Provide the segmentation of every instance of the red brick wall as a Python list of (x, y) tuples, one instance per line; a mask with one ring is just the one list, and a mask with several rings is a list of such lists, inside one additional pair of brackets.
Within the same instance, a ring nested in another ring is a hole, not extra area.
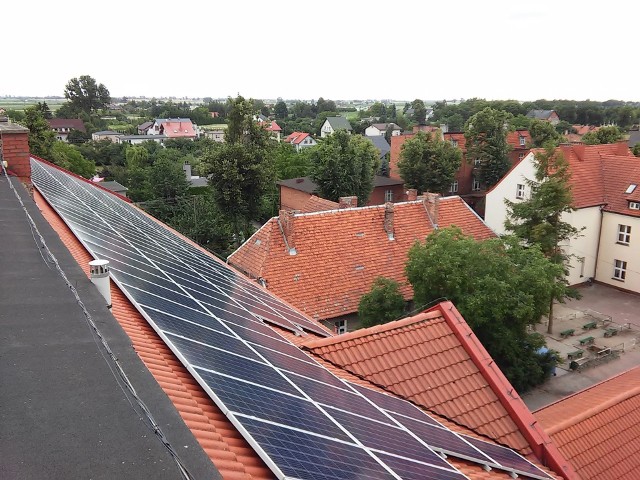
[(311, 194), (284, 186), (280, 184), (280, 210), (302, 210), (304, 206), (307, 201), (311, 196)]
[(397, 202), (406, 201), (407, 197), (405, 193), (404, 184), (399, 185), (381, 186), (374, 188), (370, 196), (366, 205), (368, 206), (375, 205), (381, 205), (385, 203), (385, 194), (386, 190), (393, 190), (393, 202)]
[(30, 157), (28, 141), (28, 131), (12, 132), (2, 131), (2, 146), (3, 158), (8, 164), (8, 169), (22, 179), (27, 180), (31, 178)]

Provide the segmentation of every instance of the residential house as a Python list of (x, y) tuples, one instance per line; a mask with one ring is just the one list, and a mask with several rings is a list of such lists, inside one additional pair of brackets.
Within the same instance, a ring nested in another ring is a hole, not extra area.
[[(576, 285), (592, 279), (627, 291), (640, 292), (640, 258), (637, 253), (640, 246), (640, 164), (630, 152), (626, 143), (622, 141), (615, 144), (595, 145), (562, 145), (556, 149), (556, 154), (562, 154), (569, 166), (574, 212), (563, 214), (562, 219), (581, 231), (580, 236), (563, 245), (565, 252), (570, 255), (569, 284)], [(508, 216), (504, 199), (517, 202), (530, 198), (531, 188), (527, 181), (535, 178), (535, 152), (531, 152), (520, 162), (516, 163), (500, 182), (487, 192), (485, 221), (498, 234), (505, 233), (504, 222)]]
[[(448, 132), (445, 125), (440, 128), (432, 127), (425, 131), (432, 135), (437, 135), (444, 140), (449, 142), (455, 147), (460, 149), (463, 155), (460, 167), (448, 192), (442, 192), (446, 195), (460, 195), (479, 215), (484, 216), (484, 204), (485, 188), (477, 176), (477, 160), (466, 158), (466, 140), (463, 132)], [(529, 151), (531, 140), (529, 131), (522, 129), (507, 133), (507, 143), (513, 148), (509, 154), (511, 163), (521, 160)], [(407, 134), (391, 138), (390, 165), (390, 178), (401, 178), (398, 167), (398, 163), (404, 142), (415, 135), (415, 134)]]
[(185, 176), (191, 187), (204, 187), (208, 186), (208, 182), (206, 177), (196, 176), (192, 175), (192, 171), (191, 166), (189, 162), (183, 162), (183, 169)]
[(156, 119), (151, 127), (147, 131), (147, 135), (163, 135), (168, 139), (176, 139), (180, 138), (194, 140), (198, 135), (196, 127), (189, 118), (175, 118), (173, 119)]
[(267, 132), (269, 132), (270, 137), (274, 139), (279, 142), (281, 141), (281, 136), (282, 128), (278, 125), (276, 121), (274, 120), (275, 121), (266, 122), (262, 123), (262, 124)]
[(442, 198), (430, 193), (427, 197), (401, 203), (380, 205), (361, 208), (349, 208), (306, 214), (281, 210), (279, 217), (272, 218), (227, 259), (228, 263), (254, 279), (261, 279), (270, 291), (282, 298), (310, 317), (332, 328), (351, 331), (358, 327), (357, 311), (360, 298), (369, 291), (376, 278), (382, 276), (400, 282), (402, 296), (409, 302), (413, 294), (404, 272), (408, 251), (415, 241), (422, 241), (438, 226), (458, 225), (467, 235), (480, 239), (494, 237), (493, 233), (459, 196)]
[[(276, 182), (278, 186), (280, 199), (280, 209), (292, 211), (304, 211), (304, 206), (311, 196), (318, 193), (318, 186), (308, 177), (300, 177), (298, 178), (283, 180)], [(397, 179), (376, 175), (374, 178), (374, 187), (367, 202), (366, 206), (376, 205), (380, 205), (386, 202), (396, 202), (406, 200), (406, 194), (404, 188), (404, 183), (401, 179)]]
[(575, 124), (571, 126), (571, 131), (565, 131), (563, 134), (566, 139), (568, 143), (582, 143), (582, 138), (586, 133), (598, 131), (600, 127), (591, 125), (581, 125)]
[(163, 134), (162, 135), (158, 134), (159, 135), (123, 135), (115, 137), (117, 143), (128, 143), (134, 145), (138, 145), (148, 141), (153, 141), (160, 144), (164, 144), (164, 143), (169, 137)]
[(51, 119), (46, 120), (50, 127), (56, 134), (56, 139), (66, 142), (68, 141), (68, 136), (72, 130), (76, 130), (81, 132), (86, 133), (86, 127), (81, 119), (74, 119), (55, 118)]
[(102, 187), (120, 195), (124, 197), (127, 197), (128, 188), (116, 181), (100, 181), (99, 184)]
[[(519, 475), (547, 479), (578, 479), (551, 442), (520, 409), (523, 403), (503, 377), (496, 376), (499, 398), (528, 442), (532, 451), (504, 448), (503, 429), (488, 435), (436, 413), (417, 408), (392, 392), (331, 364), (311, 351), (298, 350), (304, 343), (329, 335), (262, 288), (244, 281), (240, 275), (207, 252), (136, 208), (80, 178), (42, 160), (29, 158), (26, 130), (1, 126), (5, 158), (18, 177), (0, 178), (0, 222), (12, 227), (0, 230), (0, 241), (11, 250), (21, 243), (14, 240), (35, 233), (42, 240), (8, 256), (4, 274), (2, 330), (15, 341), (2, 351), (12, 389), (0, 389), (0, 402), (15, 414), (3, 424), (2, 465), (15, 477), (41, 477), (59, 473), (67, 479), (83, 474), (103, 478), (179, 478), (187, 471), (195, 478), (342, 478), (345, 471), (361, 476), (389, 477), (387, 467), (396, 472), (394, 478), (426, 478), (435, 473), (450, 479), (509, 479)], [(170, 273), (174, 268), (198, 268), (191, 277), (213, 282), (207, 294), (225, 290), (233, 296), (217, 306), (187, 308), (196, 291), (186, 296), (186, 279)], [(89, 263), (97, 254), (111, 258), (111, 309), (89, 280)], [(462, 333), (460, 342), (478, 342), (452, 304), (437, 305), (438, 314)], [(69, 206), (91, 198), (93, 208), (112, 204), (95, 217), (65, 222)], [(442, 436), (462, 447), (471, 443), (482, 450), (501, 454), (499, 461), (474, 451), (473, 458), (441, 441)], [(479, 349), (468, 349), (477, 368), (495, 372), (491, 358)], [(51, 180), (88, 192), (67, 203), (64, 188), (51, 190)], [(332, 439), (335, 416), (352, 436), (339, 443)], [(23, 188), (10, 188), (9, 182), (32, 182), (31, 167), (35, 171), (33, 198)], [(171, 261), (165, 272), (177, 283), (163, 283), (158, 264), (163, 257)], [(382, 444), (397, 453), (370, 456), (361, 445), (378, 450)], [(41, 248), (54, 260), (56, 268), (42, 269)], [(275, 315), (296, 315), (304, 330)], [(438, 467), (411, 460), (417, 448), (426, 453), (421, 458)], [(34, 301), (28, 290), (36, 288), (40, 299), (56, 298), (56, 302)], [(405, 433), (407, 429), (428, 442), (429, 450)], [(111, 238), (106, 249), (99, 248), (100, 238)], [(459, 380), (452, 375), (448, 382), (457, 391)], [(27, 212), (33, 222), (14, 221)], [(99, 221), (87, 229), (77, 227), (87, 221)], [(32, 445), (38, 444), (38, 456), (28, 455)], [(325, 422), (327, 409), (334, 413), (333, 422)], [(68, 402), (69, 397), (90, 399), (86, 402)], [(308, 462), (288, 462), (305, 454)], [(505, 425), (495, 409), (496, 425)], [(125, 270), (132, 267), (138, 275), (128, 276)], [(207, 309), (221, 307), (214, 317)], [(101, 448), (80, 448), (98, 442)], [(171, 315), (160, 311), (172, 304)], [(358, 425), (370, 432), (362, 437)], [(309, 455), (309, 444), (318, 447)], [(130, 266), (134, 260), (143, 270)], [(357, 407), (357, 417), (348, 412)], [(97, 439), (96, 424), (102, 425)], [(291, 395), (279, 393), (286, 387)]]
[(330, 135), (339, 130), (344, 130), (351, 134), (352, 130), (352, 126), (346, 118), (339, 116), (334, 117), (327, 117), (321, 128), (321, 138), (324, 138)]
[(639, 143), (640, 143), (640, 130), (636, 124), (635, 129), (631, 129), (628, 133), (629, 136), (628, 140), (628, 144), (629, 148), (633, 148), (634, 147)]
[(391, 148), (389, 144), (384, 136), (365, 136), (364, 138), (370, 141), (375, 146), (379, 153), (379, 159), (385, 159), (390, 152), (390, 148)]
[(224, 143), (225, 129), (221, 128), (219, 129), (208, 130), (204, 130), (204, 137), (212, 140), (219, 143)]
[(117, 143), (117, 137), (124, 135), (120, 132), (118, 132), (107, 130), (103, 131), (100, 131), (92, 133), (92, 140), (95, 141), (108, 140), (113, 143)]
[(557, 113), (553, 110), (538, 110), (534, 109), (529, 111), (526, 116), (534, 119), (546, 121), (550, 122), (553, 126), (559, 123), (560, 119)]
[(549, 405), (534, 412), (534, 416), (548, 434), (564, 458), (572, 464), (577, 473), (582, 479), (599, 480), (635, 480), (640, 470), (640, 456), (636, 454), (640, 448), (640, 366), (634, 368)]
[(371, 125), (365, 129), (365, 136), (385, 136), (388, 129), (391, 129), (391, 136), (397, 136), (401, 134), (402, 130), (397, 124), (393, 123), (376, 123)]
[(138, 135), (146, 135), (148, 132), (150, 128), (154, 126), (154, 122), (152, 121), (147, 121), (137, 126), (137, 131)]
[(295, 148), (297, 152), (299, 152), (304, 149), (317, 145), (317, 141), (308, 133), (304, 132), (293, 132), (284, 139), (285, 142), (292, 144)]

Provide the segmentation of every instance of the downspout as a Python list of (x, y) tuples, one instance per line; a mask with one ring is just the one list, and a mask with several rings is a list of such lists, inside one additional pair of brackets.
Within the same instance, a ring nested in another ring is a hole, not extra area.
[(604, 211), (605, 205), (603, 204), (599, 206), (600, 214), (600, 220), (597, 245), (595, 257), (595, 261), (593, 279), (591, 279), (595, 281), (597, 274), (597, 270), (599, 257), (599, 253), (602, 234), (603, 218)]

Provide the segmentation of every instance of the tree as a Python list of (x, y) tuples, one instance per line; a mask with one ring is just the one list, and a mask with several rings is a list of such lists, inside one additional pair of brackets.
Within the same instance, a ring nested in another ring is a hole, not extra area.
[(396, 281), (382, 277), (378, 277), (374, 282), (369, 293), (362, 296), (359, 303), (358, 312), (358, 316), (363, 327), (369, 327), (398, 319), (404, 314), (405, 302), (400, 290), (400, 286)]
[(555, 148), (561, 141), (562, 137), (551, 123), (537, 119), (533, 119), (529, 127), (529, 131), (531, 136), (533, 147), (540, 148), (551, 143)]
[(57, 165), (85, 178), (90, 178), (95, 175), (96, 170), (93, 162), (84, 158), (80, 152), (72, 145), (57, 140), (53, 145), (48, 159)]
[(95, 79), (88, 75), (84, 75), (77, 78), (72, 78), (65, 86), (64, 96), (68, 100), (73, 111), (77, 113), (83, 112), (87, 114), (91, 114), (99, 110), (107, 108), (107, 105), (112, 101), (108, 89), (102, 84), (97, 84)]
[(398, 167), (402, 178), (408, 188), (414, 188), (420, 192), (445, 192), (451, 185), (460, 166), (462, 156), (461, 151), (449, 143), (439, 139), (430, 133), (418, 132), (414, 137), (406, 141), (402, 146)]
[(282, 99), (278, 100), (274, 107), (274, 112), (276, 119), (286, 119), (288, 115), (288, 109), (286, 104)]
[(618, 127), (614, 126), (605, 126), (598, 129), (598, 130), (589, 132), (582, 136), (582, 142), (588, 145), (603, 144), (607, 144), (614, 143), (623, 139), (623, 135), (621, 131)]
[(50, 155), (52, 147), (56, 141), (54, 133), (45, 119), (41, 109), (36, 106), (31, 106), (24, 109), (25, 118), (21, 123), (29, 129), (29, 138), (28, 140), (30, 152), (35, 155), (48, 159)]
[(444, 297), (452, 301), (506, 376), (518, 391), (523, 392), (544, 380), (549, 373), (544, 368), (537, 350), (544, 345), (544, 338), (539, 334), (532, 335), (527, 332), (527, 325), (538, 323), (548, 309), (548, 300), (555, 286), (555, 278), (562, 271), (562, 267), (549, 261), (537, 246), (523, 247), (515, 237), (495, 238), (479, 241), (464, 235), (457, 227), (436, 230), (422, 243), (416, 243), (409, 251), (406, 272), (414, 291), (414, 304), (420, 308)]
[(640, 143), (638, 143), (634, 145), (632, 149), (632, 152), (636, 157), (640, 157)]
[(560, 267), (555, 277), (554, 287), (549, 297), (548, 333), (552, 333), (553, 321), (553, 301), (564, 302), (564, 298), (578, 298), (577, 290), (569, 288), (566, 278), (569, 258), (560, 245), (579, 235), (579, 230), (562, 220), (562, 215), (574, 211), (571, 190), (569, 182), (570, 176), (568, 164), (560, 153), (556, 154), (552, 144), (548, 144), (544, 152), (536, 152), (534, 161), (536, 169), (535, 180), (527, 180), (532, 192), (529, 198), (515, 203), (505, 199), (508, 211), (508, 216), (505, 225), (506, 229), (529, 245), (536, 245), (553, 264)]
[(308, 149), (304, 149), (300, 152), (296, 152), (295, 147), (288, 143), (282, 142), (275, 147), (274, 154), (276, 177), (280, 180), (288, 179), (307, 176), (311, 169), (311, 164), (308, 153)]
[(421, 125), (425, 123), (427, 110), (423, 100), (415, 99), (410, 106), (414, 109), (413, 118), (415, 122)]
[(160, 158), (149, 168), (148, 175), (148, 179), (150, 191), (153, 197), (168, 200), (183, 196), (187, 194), (189, 187), (189, 183), (187, 180), (181, 164), (175, 162), (167, 158)]
[(465, 135), (468, 161), (478, 160), (477, 178), (487, 189), (498, 182), (510, 167), (509, 153), (511, 148), (507, 141), (507, 135), (509, 131), (509, 122), (512, 117), (510, 113), (486, 107), (468, 120), (465, 126)]
[(339, 197), (356, 195), (360, 205), (365, 205), (372, 190), (374, 177), (379, 167), (379, 155), (377, 150), (370, 141), (360, 136), (351, 136), (345, 131), (339, 131), (326, 138), (318, 145), (309, 149), (309, 154), (312, 166), (311, 177), (317, 186), (321, 197), (334, 201), (338, 201)]

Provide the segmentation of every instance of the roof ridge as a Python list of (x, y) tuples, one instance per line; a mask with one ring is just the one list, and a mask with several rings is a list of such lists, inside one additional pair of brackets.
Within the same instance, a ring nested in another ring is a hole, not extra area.
[(436, 311), (432, 312), (422, 312), (413, 316), (383, 324), (357, 330), (343, 334), (319, 339), (304, 343), (303, 348), (310, 349), (328, 346), (363, 337), (377, 334), (404, 327), (408, 325), (415, 324), (442, 317), (441, 312)]

